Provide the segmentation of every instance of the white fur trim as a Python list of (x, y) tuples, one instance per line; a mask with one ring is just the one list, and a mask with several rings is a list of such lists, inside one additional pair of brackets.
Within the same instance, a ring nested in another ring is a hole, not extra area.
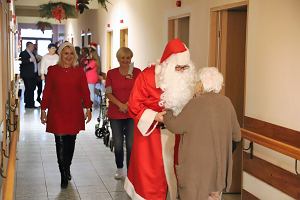
[(156, 64), (155, 67), (155, 82), (156, 88), (159, 88), (160, 87), (159, 83), (160, 75), (162, 70), (162, 66), (158, 64)]
[(175, 139), (175, 135), (170, 132), (166, 129), (161, 129), (161, 135), (162, 151), (163, 157), (164, 169), (168, 186), (168, 191), (169, 199), (172, 200), (176, 200), (177, 194), (177, 181), (174, 169), (174, 153)]
[(136, 192), (133, 185), (128, 178), (127, 176), (124, 183), (124, 188), (127, 193), (131, 198), (133, 200), (146, 200), (138, 194)]
[(157, 64), (155, 66), (155, 74), (160, 74), (161, 72), (161, 67), (162, 69), (161, 65)]
[(151, 126), (154, 120), (157, 113), (157, 112), (154, 111), (150, 109), (146, 109), (143, 113), (139, 121), (138, 122), (137, 126), (140, 131), (141, 132), (143, 136), (147, 136), (151, 134), (155, 128), (158, 122), (156, 122), (156, 123), (152, 129), (148, 131), (148, 130)]
[(190, 58), (190, 54), (188, 48), (186, 51), (179, 53), (173, 54), (163, 62), (170, 63), (176, 63), (178, 65), (186, 65), (190, 63), (191, 62)]

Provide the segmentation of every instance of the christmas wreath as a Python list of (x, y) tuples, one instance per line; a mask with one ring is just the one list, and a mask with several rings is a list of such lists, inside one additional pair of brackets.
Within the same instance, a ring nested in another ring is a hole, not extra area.
[(42, 21), (38, 21), (36, 25), (36, 27), (42, 31), (44, 34), (45, 29), (52, 29), (52, 25), (50, 23)]

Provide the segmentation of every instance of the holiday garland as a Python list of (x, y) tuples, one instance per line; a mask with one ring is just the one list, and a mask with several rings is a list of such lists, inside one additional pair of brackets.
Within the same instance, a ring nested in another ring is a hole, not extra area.
[(108, 10), (107, 7), (106, 3), (111, 3), (107, 0), (98, 0), (98, 4), (102, 4), (100, 5), (107, 11)]
[[(76, 7), (72, 5), (61, 2), (52, 2), (50, 1), (49, 3), (40, 5), (40, 10), (39, 8), (40, 16), (40, 17), (45, 18), (54, 18), (61, 22), (61, 20), (69, 18), (75, 18), (77, 15), (76, 11), (78, 11), (82, 14), (85, 9), (89, 9), (88, 5), (91, 0), (77, 0), (76, 3)], [(98, 4), (100, 4), (107, 12), (107, 4), (105, 3), (111, 3), (107, 0), (98, 0)]]
[(41, 18), (54, 18), (61, 22), (61, 20), (69, 18), (75, 18), (76, 16), (76, 11), (75, 6), (61, 2), (57, 2), (55, 3), (49, 2), (48, 4), (44, 4), (40, 5), (40, 10), (39, 10)]
[(36, 27), (42, 31), (44, 34), (45, 29), (52, 29), (52, 25), (50, 23), (42, 21), (38, 21), (36, 25)]

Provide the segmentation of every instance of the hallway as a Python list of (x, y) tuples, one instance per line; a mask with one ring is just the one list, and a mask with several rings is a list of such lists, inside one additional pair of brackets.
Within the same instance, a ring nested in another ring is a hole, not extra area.
[(55, 148), (54, 135), (45, 132), (45, 126), (41, 125), (39, 117), (40, 109), (28, 109), (24, 110), (23, 102), (21, 105), (21, 129), (17, 155), (17, 166), (15, 196), (15, 200), (68, 200), (66, 199), (75, 200), (79, 199), (86, 200), (124, 200), (128, 199), (123, 187), (123, 181), (116, 181), (113, 177), (115, 170), (114, 157), (110, 149), (104, 146), (102, 139), (97, 139), (94, 133), (94, 125), (96, 124), (97, 110), (93, 114), (93, 119), (86, 127), (86, 131), (79, 134), (77, 138), (75, 152), (71, 170), (73, 177), (67, 189), (60, 189), (60, 175), (57, 163)]
[[(20, 120), (20, 126), (21, 130), (18, 144), (16, 177), (15, 196), (16, 200), (130, 200), (123, 188), (123, 181), (116, 181), (113, 176), (115, 172), (114, 154), (105, 146), (102, 139), (97, 139), (94, 133), (94, 127), (98, 114), (98, 109), (93, 111), (93, 118), (91, 122), (86, 125), (86, 131), (80, 133), (77, 138), (74, 156), (71, 168), (72, 178), (67, 189), (60, 189), (60, 176), (57, 161), (54, 138), (52, 134), (45, 132), (45, 126), (40, 123), (40, 109), (24, 109), (23, 103), (21, 103)], [(228, 194), (223, 196), (223, 200), (240, 200), (240, 195)]]

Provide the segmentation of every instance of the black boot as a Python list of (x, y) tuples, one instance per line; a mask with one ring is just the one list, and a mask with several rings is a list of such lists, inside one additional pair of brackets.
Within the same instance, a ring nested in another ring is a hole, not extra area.
[(68, 180), (66, 171), (63, 167), (62, 170), (60, 167), (61, 177), (61, 188), (65, 189), (66, 188), (68, 187)]
[(67, 140), (65, 140), (65, 145), (67, 146), (66, 163), (66, 171), (67, 179), (69, 180), (73, 179), (72, 178), (70, 170), (70, 166), (71, 166), (74, 153), (75, 145), (76, 135), (70, 135), (66, 136)]
[(66, 156), (65, 158), (66, 150), (66, 146), (64, 144), (64, 137), (66, 136), (55, 136), (56, 147), (57, 159), (59, 167), (59, 168), (61, 175), (61, 188), (67, 188), (68, 184), (68, 180), (66, 170)]

